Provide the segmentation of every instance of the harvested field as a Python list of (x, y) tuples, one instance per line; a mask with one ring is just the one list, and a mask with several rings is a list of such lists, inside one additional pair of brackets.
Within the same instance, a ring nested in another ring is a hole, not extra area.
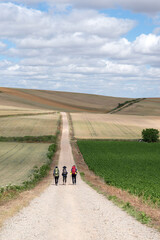
[(47, 162), (47, 156), (48, 148), (50, 144), (42, 143), (44, 144), (30, 143), (8, 143), (2, 142), (4, 143), (0, 143), (0, 185), (1, 187), (9, 184), (20, 184), (28, 178), (29, 174), (31, 174), (32, 170), (35, 165), (39, 167), (43, 165), (43, 164)]
[(52, 113), (55, 111), (44, 110), (36, 109), (22, 108), (10, 106), (2, 105), (0, 105), (0, 117), (3, 116), (19, 115), (26, 114), (37, 114), (41, 113), (39, 114), (44, 113), (44, 114), (47, 113)]
[(144, 100), (127, 107), (115, 113), (118, 114), (135, 115), (146, 116), (160, 116), (160, 98), (149, 98)]
[(160, 129), (160, 117), (156, 116), (153, 117), (149, 116), (138, 116), (132, 115), (126, 116), (128, 115), (106, 114), (97, 114), (77, 113), (73, 113), (71, 114), (73, 125), (75, 138), (84, 139), (137, 139), (141, 138), (141, 133), (144, 128), (155, 128)]
[(14, 137), (33, 136), (53, 135), (55, 135), (57, 128), (58, 120), (60, 116), (58, 113), (54, 113), (56, 114), (38, 115), (29, 116), (25, 116), (17, 117), (19, 116), (14, 117), (10, 117), (0, 118), (0, 136), (9, 137)]

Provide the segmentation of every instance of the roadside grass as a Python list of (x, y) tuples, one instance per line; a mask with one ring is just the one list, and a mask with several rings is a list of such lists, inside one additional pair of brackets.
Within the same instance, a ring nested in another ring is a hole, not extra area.
[(128, 213), (128, 214), (132, 216), (137, 220), (143, 224), (145, 224), (149, 225), (151, 222), (151, 218), (145, 213), (141, 211), (137, 211), (129, 202), (125, 202), (119, 199), (115, 196), (109, 196), (108, 199), (110, 200), (116, 205), (121, 208)]
[(89, 181), (85, 179), (85, 174), (84, 172), (80, 172), (80, 175), (83, 181), (84, 181), (91, 187), (100, 194), (104, 195), (107, 199), (111, 201), (117, 206), (121, 208), (131, 216), (135, 218), (137, 220), (143, 224), (147, 224), (147, 225), (151, 226), (151, 224), (152, 220), (150, 216), (143, 212), (138, 210), (128, 202), (123, 201), (116, 196), (106, 194), (106, 193), (102, 191), (98, 185), (95, 185)]
[(98, 141), (78, 140), (78, 145), (81, 152), (90, 170), (91, 170), (97, 175), (104, 179), (107, 184), (127, 191), (131, 194), (135, 195), (141, 198), (145, 201), (151, 202), (153, 204), (158, 207), (160, 207), (160, 184), (159, 186), (160, 178), (160, 163), (159, 159), (160, 151), (160, 143), (154, 143), (154, 144), (134, 142), (102, 141)]

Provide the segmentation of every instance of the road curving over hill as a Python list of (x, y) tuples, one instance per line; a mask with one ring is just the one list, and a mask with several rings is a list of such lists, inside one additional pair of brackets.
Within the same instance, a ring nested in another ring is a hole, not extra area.
[[(51, 240), (55, 239), (60, 240), (68, 239), (85, 240), (144, 240), (160, 240), (160, 233), (153, 229), (147, 227), (138, 222), (120, 209), (111, 202), (107, 200), (104, 196), (99, 194), (91, 188), (78, 177), (77, 180), (77, 185), (72, 186), (70, 174), (68, 177), (67, 186), (63, 185), (61, 175), (60, 178), (60, 182), (58, 186), (56, 186), (52, 183), (42, 194), (31, 202), (29, 206), (25, 208), (13, 217), (7, 221), (1, 230), (0, 235), (0, 240)], [(67, 117), (65, 113), (63, 113), (63, 128), (61, 144), (61, 149), (59, 163), (60, 171), (63, 165), (66, 165), (69, 171), (74, 162), (69, 139), (69, 130)]]

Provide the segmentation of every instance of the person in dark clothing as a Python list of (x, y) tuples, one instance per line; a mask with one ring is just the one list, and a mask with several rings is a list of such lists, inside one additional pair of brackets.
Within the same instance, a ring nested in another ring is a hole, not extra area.
[(63, 166), (62, 172), (63, 180), (63, 184), (66, 184), (67, 180), (67, 174), (68, 174), (66, 166)]
[(72, 183), (75, 184), (76, 184), (76, 177), (78, 172), (76, 167), (77, 166), (73, 165), (71, 171), (72, 179)]
[(59, 184), (58, 183), (59, 177), (59, 170), (57, 166), (54, 168), (53, 175), (55, 179), (55, 185)]

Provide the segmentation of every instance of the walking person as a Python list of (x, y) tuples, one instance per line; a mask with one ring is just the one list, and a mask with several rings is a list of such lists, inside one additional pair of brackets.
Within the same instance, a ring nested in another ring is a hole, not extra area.
[(59, 169), (57, 165), (54, 169), (53, 174), (53, 175), (55, 179), (55, 185), (59, 184), (58, 183), (59, 177)]
[(76, 167), (74, 164), (71, 169), (72, 181), (73, 185), (76, 184), (76, 177), (78, 172)]
[(66, 184), (67, 180), (67, 176), (68, 172), (67, 171), (67, 167), (65, 166), (63, 166), (62, 172), (63, 180), (63, 184)]

